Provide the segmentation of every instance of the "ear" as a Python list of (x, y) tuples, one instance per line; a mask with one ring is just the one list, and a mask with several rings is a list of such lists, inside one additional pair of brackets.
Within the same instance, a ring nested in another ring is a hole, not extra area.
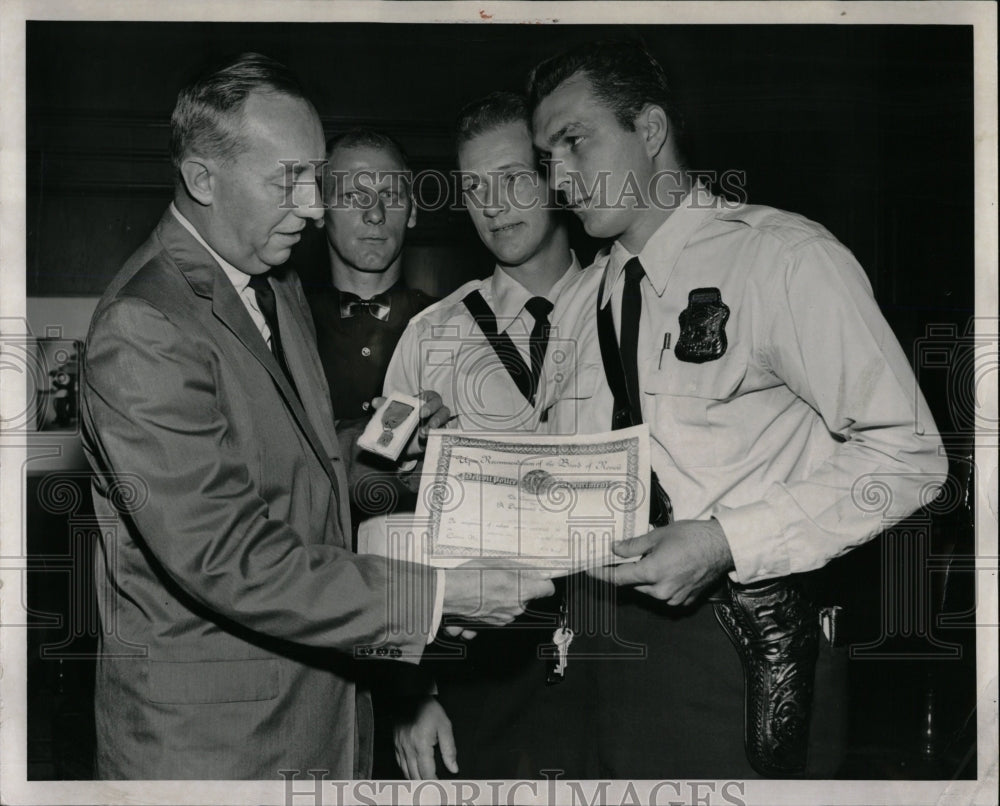
[(408, 229), (412, 229), (416, 225), (417, 221), (417, 206), (416, 201), (411, 198), (411, 208), (406, 225)]
[(650, 157), (654, 157), (660, 152), (667, 140), (670, 130), (670, 121), (663, 108), (655, 104), (647, 104), (641, 111), (636, 119), (636, 130), (642, 135), (646, 151)]
[(186, 189), (191, 198), (203, 206), (207, 206), (212, 203), (214, 194), (214, 179), (215, 165), (213, 161), (195, 156), (189, 156), (183, 160), (180, 171)]

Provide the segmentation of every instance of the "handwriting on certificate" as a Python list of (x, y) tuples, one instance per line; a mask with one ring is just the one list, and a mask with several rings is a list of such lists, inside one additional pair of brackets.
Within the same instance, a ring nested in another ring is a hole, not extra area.
[(489, 436), (445, 430), (433, 431), (429, 435), (417, 513), (428, 525), (432, 564), (449, 565), (482, 558), (505, 558), (532, 566), (570, 570), (613, 561), (610, 544), (648, 530), (649, 437), (646, 425), (603, 434), (575, 437), (506, 434)]

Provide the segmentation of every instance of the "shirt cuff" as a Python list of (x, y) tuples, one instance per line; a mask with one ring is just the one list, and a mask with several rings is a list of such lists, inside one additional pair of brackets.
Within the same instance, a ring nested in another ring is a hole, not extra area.
[(400, 463), (397, 470), (398, 474), (403, 474), (411, 472), (416, 468), (419, 463), (419, 459), (410, 459)]
[(443, 613), (446, 577), (444, 569), (436, 569), (435, 600), (433, 609), (431, 630), (426, 644), (432, 643), (435, 639), (441, 624)]
[(733, 509), (720, 507), (711, 514), (722, 527), (729, 545), (735, 569), (728, 574), (736, 583), (747, 584), (790, 574), (786, 552), (782, 550), (782, 530), (772, 506), (764, 501)]

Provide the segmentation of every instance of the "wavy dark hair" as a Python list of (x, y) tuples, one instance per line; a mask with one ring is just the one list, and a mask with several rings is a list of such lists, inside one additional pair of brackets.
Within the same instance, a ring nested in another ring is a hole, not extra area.
[(659, 105), (668, 116), (674, 129), (675, 142), (681, 142), (684, 131), (683, 115), (679, 111), (672, 87), (663, 68), (639, 39), (622, 40), (606, 40), (582, 44), (542, 61), (529, 74), (527, 88), (529, 110), (532, 114), (541, 101), (564, 82), (579, 74), (585, 76), (592, 85), (594, 94), (602, 104), (613, 111), (620, 125), (627, 131), (635, 131), (635, 119), (647, 104)]
[(213, 157), (225, 162), (231, 161), (246, 148), (243, 130), (243, 110), (248, 97), (253, 91), (278, 93), (307, 100), (302, 84), (286, 66), (265, 55), (249, 52), (226, 58), (207, 68), (180, 90), (171, 118), (170, 147), (171, 159), (178, 172), (184, 158), (192, 153)]
[(523, 94), (507, 91), (496, 91), (468, 103), (460, 110), (454, 125), (454, 146), (456, 153), (463, 144), (484, 133), (513, 122), (523, 122), (530, 129), (531, 122), (527, 99)]

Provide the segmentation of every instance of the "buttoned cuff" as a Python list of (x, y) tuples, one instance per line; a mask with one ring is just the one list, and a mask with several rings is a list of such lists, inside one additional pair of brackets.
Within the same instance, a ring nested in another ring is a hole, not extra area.
[(435, 599), (432, 614), (432, 618), (431, 629), (428, 637), (427, 644), (433, 643), (440, 627), (443, 615), (444, 600), (446, 579), (445, 573), (443, 569), (436, 569)]
[(783, 550), (783, 538), (781, 526), (771, 505), (763, 501), (737, 508), (719, 507), (711, 514), (723, 528), (734, 563), (734, 570), (729, 573), (730, 578), (737, 583), (746, 584), (790, 574), (787, 552)]

